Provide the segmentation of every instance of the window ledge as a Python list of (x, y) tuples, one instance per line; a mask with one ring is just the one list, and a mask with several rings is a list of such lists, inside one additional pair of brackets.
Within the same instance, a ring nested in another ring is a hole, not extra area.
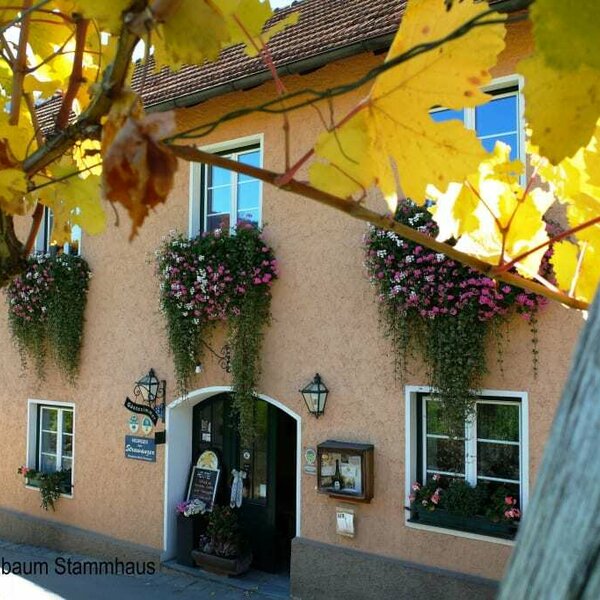
[(458, 537), (497, 544), (511, 547), (515, 545), (515, 540), (511, 540), (492, 536), (489, 536), (446, 528), (438, 526), (428, 525), (422, 524), (412, 520), (406, 519), (404, 524), (408, 528)]
[[(25, 484), (25, 488), (30, 490), (34, 490), (39, 492), (39, 486), (34, 485), (30, 484)], [(61, 493), (60, 497), (63, 498), (72, 499), (74, 494), (70, 493), (72, 494)]]

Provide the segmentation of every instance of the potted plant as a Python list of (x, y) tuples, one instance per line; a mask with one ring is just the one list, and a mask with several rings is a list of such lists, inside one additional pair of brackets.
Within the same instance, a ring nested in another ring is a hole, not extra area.
[(41, 499), (41, 507), (47, 511), (50, 507), (54, 512), (56, 502), (62, 494), (70, 493), (72, 487), (70, 470), (61, 470), (49, 473), (41, 472), (25, 466), (18, 467), (17, 473), (25, 477), (26, 484), (39, 488)]
[(237, 510), (229, 507), (214, 506), (213, 510), (210, 514), (206, 533), (200, 537), (199, 549), (192, 551), (192, 556), (198, 566), (215, 573), (231, 576), (237, 576), (246, 572), (249, 568), (252, 561), (252, 555), (242, 536), (239, 525)]
[(191, 553), (194, 547), (196, 517), (205, 513), (205, 504), (197, 499), (178, 503), (176, 507), (177, 517), (177, 552), (176, 559), (179, 564), (190, 566), (195, 566)]
[(515, 536), (521, 514), (516, 505), (518, 501), (502, 486), (491, 492), (488, 486), (483, 483), (475, 487), (461, 479), (449, 481), (436, 474), (424, 486), (417, 482), (413, 483), (410, 498), (412, 518), (419, 523), (480, 534), (511, 539)]

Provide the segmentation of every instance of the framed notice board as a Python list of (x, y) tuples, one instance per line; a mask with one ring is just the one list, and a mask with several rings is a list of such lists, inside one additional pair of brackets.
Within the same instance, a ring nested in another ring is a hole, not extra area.
[(210, 469), (194, 466), (191, 473), (186, 501), (190, 501), (196, 499), (201, 500), (206, 506), (208, 512), (212, 511), (215, 499), (220, 473), (220, 469)]

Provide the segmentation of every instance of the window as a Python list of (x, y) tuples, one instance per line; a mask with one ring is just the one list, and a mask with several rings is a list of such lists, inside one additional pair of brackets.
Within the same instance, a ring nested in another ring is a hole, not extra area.
[[(202, 232), (222, 228), (233, 230), (239, 221), (260, 225), (262, 221), (262, 182), (254, 178), (214, 166), (196, 163), (191, 165), (190, 190), (190, 213), (189, 232), (192, 237)], [(256, 167), (262, 167), (262, 136), (255, 136), (209, 147), (204, 149), (244, 164)]]
[[(450, 436), (443, 414), (441, 404), (428, 387), (418, 386), (406, 386), (406, 507), (410, 504), (415, 482), (432, 490), (439, 485), (442, 490), (442, 501), (437, 510), (425, 509), (417, 502), (407, 514), (407, 524), (412, 527), (435, 527), (446, 533), (458, 535), (483, 535), (489, 538), (512, 539), (518, 525), (497, 517), (506, 497), (512, 497), (516, 502), (510, 507), (524, 511), (528, 497), (528, 398), (527, 393), (483, 390), (478, 396), (473, 416), (465, 421), (464, 434), (458, 438)], [(466, 499), (472, 504), (458, 505), (461, 491), (451, 497), (445, 494), (455, 481), (465, 481), (476, 491)], [(452, 512), (463, 509), (473, 511), (466, 513)]]
[(419, 434), (421, 441), (421, 460), (419, 477), (424, 483), (436, 474), (452, 478), (464, 479), (473, 486), (485, 482), (492, 490), (500, 486), (506, 489), (516, 498), (521, 498), (521, 403), (518, 399), (483, 397), (478, 400), (473, 418), (465, 424), (465, 435), (462, 439), (450, 438), (445, 427), (440, 402), (430, 395), (420, 395), (417, 410), (421, 417), (421, 426)]
[[(258, 225), (261, 219), (261, 182), (254, 178), (218, 167), (204, 164), (202, 170), (203, 189), (202, 198), (202, 231), (208, 231), (220, 228), (233, 229), (240, 220)], [(255, 145), (221, 154), (226, 157), (241, 163), (257, 167), (261, 167), (261, 153), (260, 146)]]
[(30, 401), (29, 406), (28, 451), (27, 466), (48, 474), (59, 470), (67, 472), (69, 483), (72, 484), (72, 478), (74, 454), (74, 405), (59, 403), (50, 403), (35, 401)]
[(490, 91), (493, 97), (489, 102), (481, 106), (460, 110), (437, 109), (431, 112), (432, 119), (439, 122), (455, 119), (463, 121), (466, 127), (475, 130), (485, 149), (489, 152), (493, 151), (496, 141), (502, 141), (511, 147), (511, 159), (522, 158), (522, 146), (520, 120), (520, 100), (518, 87), (513, 87)]
[(52, 233), (54, 221), (52, 210), (45, 206), (44, 214), (36, 242), (36, 251), (40, 253), (47, 254), (67, 253), (73, 255), (79, 255), (81, 244), (81, 228), (75, 224), (71, 230), (71, 241), (63, 245), (56, 244), (52, 239)]

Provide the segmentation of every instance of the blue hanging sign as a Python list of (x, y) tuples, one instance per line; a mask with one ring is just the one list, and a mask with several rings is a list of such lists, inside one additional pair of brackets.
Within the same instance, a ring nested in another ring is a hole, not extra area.
[(126, 435), (125, 438), (125, 458), (140, 460), (148, 462), (156, 462), (156, 447), (154, 439), (150, 438)]

